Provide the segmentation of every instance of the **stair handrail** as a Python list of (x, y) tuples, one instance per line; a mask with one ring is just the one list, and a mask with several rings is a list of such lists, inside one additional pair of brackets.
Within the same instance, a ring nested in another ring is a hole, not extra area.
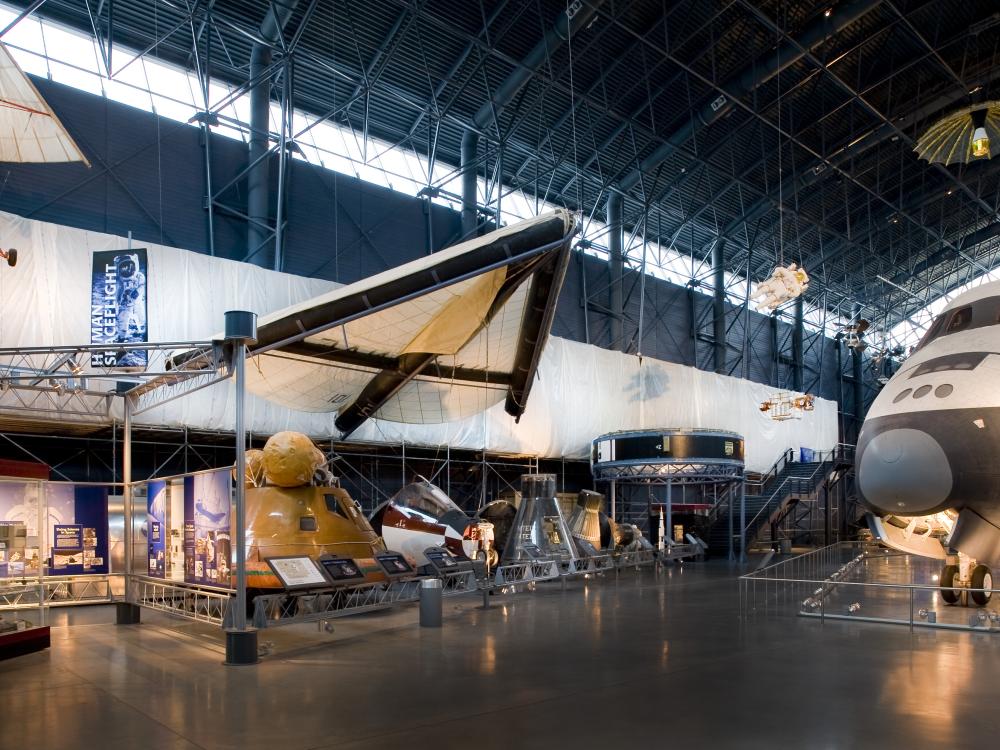
[(723, 507), (728, 507), (732, 500), (732, 496), (735, 489), (740, 484), (732, 482), (727, 485), (722, 494), (716, 501), (709, 510), (708, 514), (709, 524), (714, 524), (718, 517)]
[[(831, 458), (818, 463), (816, 467), (808, 477), (785, 477), (783, 481), (773, 490), (765, 503), (745, 526), (746, 530), (754, 527), (758, 519), (770, 506), (780, 491), (788, 484), (793, 481), (800, 483), (800, 487), (804, 485), (808, 487), (807, 492), (813, 492), (816, 488), (815, 479), (816, 475), (822, 471), (825, 472), (827, 465), (832, 463), (832, 455)], [(782, 498), (792, 493), (782, 494)]]
[(763, 489), (769, 481), (771, 481), (784, 470), (788, 463), (794, 463), (794, 448), (787, 448), (779, 457), (766, 472), (760, 475), (760, 479), (751, 483), (758, 484)]

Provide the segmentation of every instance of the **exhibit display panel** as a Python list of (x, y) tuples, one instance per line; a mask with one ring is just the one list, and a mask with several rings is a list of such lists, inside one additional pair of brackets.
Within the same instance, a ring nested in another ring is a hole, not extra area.
[(109, 485), (0, 478), (0, 586), (6, 594), (0, 596), (0, 609), (15, 608), (33, 600), (36, 589), (42, 605), (89, 603), (111, 600), (113, 593), (123, 591), (122, 585), (113, 585), (112, 574), (120, 574), (125, 570), (121, 547), (120, 498)]
[(22, 579), (46, 576), (64, 576), (105, 574), (109, 573), (109, 487), (102, 485), (40, 481), (0, 480), (0, 579)]
[(232, 512), (233, 492), (231, 468), (224, 468), (139, 482), (132, 484), (133, 551), (132, 556), (132, 573), (168, 581), (229, 589), (234, 555), (232, 543)]

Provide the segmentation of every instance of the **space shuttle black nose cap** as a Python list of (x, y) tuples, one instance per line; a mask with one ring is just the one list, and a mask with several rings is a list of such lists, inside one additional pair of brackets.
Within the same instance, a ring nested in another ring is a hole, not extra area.
[(952, 489), (953, 479), (949, 461), (940, 444), (924, 431), (907, 428), (899, 428), (885, 431), (874, 436), (863, 448), (858, 465), (858, 480), (861, 493), (868, 502), (883, 511), (907, 515), (915, 515), (932, 511), (946, 501)]

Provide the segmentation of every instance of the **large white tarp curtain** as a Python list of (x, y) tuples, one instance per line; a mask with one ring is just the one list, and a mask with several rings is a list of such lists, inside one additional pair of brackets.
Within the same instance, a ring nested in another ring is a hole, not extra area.
[[(480, 414), (451, 423), (412, 425), (370, 419), (351, 437), (352, 441), (387, 442), (523, 453), (552, 457), (583, 458), (589, 455), (590, 441), (599, 434), (622, 429), (669, 427), (697, 427), (733, 430), (745, 436), (748, 469), (765, 470), (788, 448), (832, 449), (838, 439), (836, 403), (821, 399), (802, 419), (777, 422), (758, 410), (758, 405), (775, 391), (772, 387), (648, 358), (642, 358), (553, 337), (546, 347), (527, 409), (517, 425), (500, 403)], [(0, 268), (0, 347), (80, 344), (89, 342), (89, 321), (91, 252), (126, 248), (126, 238), (53, 225), (0, 213), (0, 247), (17, 247), (21, 252), (16, 268)], [(263, 315), (331, 290), (335, 284), (265, 270), (258, 267), (149, 243), (133, 243), (149, 252), (148, 322), (151, 341), (205, 340), (221, 330), (225, 310), (244, 309)], [(144, 413), (137, 422), (205, 429), (232, 430), (235, 415), (232, 383), (223, 383)], [(336, 436), (332, 414), (309, 414), (292, 411), (254, 395), (247, 395), (247, 421), (251, 430), (263, 434), (294, 428), (317, 437)]]

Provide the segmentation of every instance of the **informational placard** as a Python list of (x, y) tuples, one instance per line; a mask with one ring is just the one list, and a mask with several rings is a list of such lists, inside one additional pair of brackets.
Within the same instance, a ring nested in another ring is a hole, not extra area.
[(129, 343), (144, 343), (148, 342), (147, 317), (147, 254), (145, 248), (127, 250), (94, 252), (92, 264), (91, 329), (91, 343), (95, 345), (107, 345), (108, 349), (91, 353), (91, 366), (101, 368), (129, 368), (146, 367), (148, 360), (146, 351), (126, 348)]
[(53, 527), (53, 548), (55, 551), (70, 550), (77, 550), (82, 551), (83, 547), (83, 526), (79, 524), (55, 524)]
[(523, 551), (530, 557), (533, 559), (542, 559), (544, 556), (541, 550), (537, 545), (529, 543), (530, 544), (523, 544), (522, 547)]
[(147, 491), (147, 501), (148, 575), (159, 578), (165, 577), (166, 569), (166, 527), (167, 487), (164, 481), (153, 481), (148, 484)]
[(430, 563), (439, 570), (444, 570), (459, 567), (459, 559), (447, 550), (440, 547), (427, 548), (424, 553)]
[(319, 561), (327, 576), (333, 583), (339, 584), (343, 583), (356, 582), (364, 579), (364, 573), (353, 559), (349, 558), (344, 558), (322, 557)]
[(267, 563), (284, 588), (291, 590), (323, 587), (328, 585), (327, 579), (317, 564), (307, 556), (284, 556), (267, 559)]
[(99, 486), (50, 483), (45, 485), (45, 498), (47, 509), (49, 537), (52, 541), (50, 563), (53, 574), (66, 575), (104, 573), (108, 572), (108, 488)]
[(394, 552), (376, 553), (375, 558), (378, 563), (385, 573), (391, 577), (398, 577), (414, 574), (414, 569), (401, 553)]
[(232, 490), (231, 483), (231, 472), (227, 469), (184, 477), (184, 497), (185, 519), (184, 527), (185, 559), (185, 581), (229, 587), (230, 581), (232, 548), (230, 523)]

